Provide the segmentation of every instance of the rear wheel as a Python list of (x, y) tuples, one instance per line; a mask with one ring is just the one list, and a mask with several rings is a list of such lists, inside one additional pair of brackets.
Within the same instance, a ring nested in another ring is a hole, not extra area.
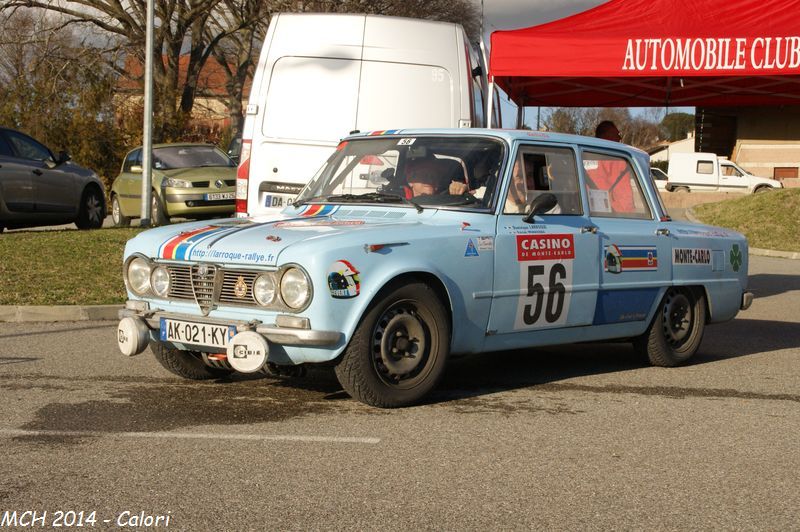
[(210, 367), (205, 364), (200, 353), (180, 350), (160, 343), (150, 342), (150, 348), (158, 362), (166, 369), (177, 376), (187, 379), (194, 380), (207, 380), (222, 377), (230, 374), (231, 370)]
[(420, 282), (395, 287), (377, 297), (357, 328), (340, 362), (334, 369), (340, 384), (351, 396), (369, 405), (386, 408), (406, 406), (416, 403), (434, 388), (444, 371), (449, 350), (450, 336), (450, 325), (446, 309), (438, 297), (430, 287)]
[(102, 227), (103, 219), (105, 214), (104, 209), (104, 201), (99, 191), (95, 188), (90, 188), (84, 191), (79, 210), (78, 219), (74, 222), (79, 229), (96, 229)]
[(704, 330), (706, 315), (705, 299), (700, 291), (687, 288), (670, 287), (667, 291), (649, 328), (643, 335), (634, 340), (634, 348), (641, 355), (647, 358), (652, 365), (667, 367), (676, 366), (686, 361), (695, 354), (701, 342)]
[(122, 212), (118, 196), (114, 193), (111, 200), (111, 212), (113, 224), (117, 227), (126, 227), (130, 226), (131, 218), (124, 215)]

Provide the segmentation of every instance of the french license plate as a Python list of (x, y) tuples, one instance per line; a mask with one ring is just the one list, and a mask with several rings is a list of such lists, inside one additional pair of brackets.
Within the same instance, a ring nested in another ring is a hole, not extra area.
[(160, 339), (163, 341), (176, 342), (208, 347), (214, 347), (226, 349), (230, 340), (236, 333), (236, 327), (227, 325), (215, 325), (184, 321), (165, 318), (161, 318), (160, 323)]
[(235, 199), (235, 192), (225, 192), (223, 193), (211, 193), (205, 194), (205, 199), (209, 201), (222, 200), (226, 200)]
[(293, 199), (292, 196), (274, 195), (265, 195), (265, 199), (264, 204), (265, 207), (283, 207), (291, 203)]

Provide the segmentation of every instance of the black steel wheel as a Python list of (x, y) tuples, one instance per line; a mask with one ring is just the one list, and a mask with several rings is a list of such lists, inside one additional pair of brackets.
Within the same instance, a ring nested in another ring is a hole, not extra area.
[(686, 361), (695, 354), (701, 342), (705, 326), (706, 314), (705, 299), (700, 290), (672, 287), (667, 290), (647, 331), (634, 341), (634, 347), (640, 354), (647, 357), (652, 365), (667, 367), (676, 366)]
[(448, 314), (442, 302), (430, 287), (421, 283), (412, 283), (392, 288), (378, 296), (357, 328), (340, 362), (335, 369), (339, 382), (350, 395), (363, 402), (377, 407), (401, 407), (416, 403), (434, 388), (444, 371), (449, 350), (450, 336), (450, 326)]

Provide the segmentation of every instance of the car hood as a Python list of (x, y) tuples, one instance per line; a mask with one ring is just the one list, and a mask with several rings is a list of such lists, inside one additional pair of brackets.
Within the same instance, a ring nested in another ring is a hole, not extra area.
[(195, 180), (207, 181), (215, 179), (235, 179), (236, 175), (236, 167), (200, 167), (198, 168), (179, 168), (175, 169), (159, 170), (159, 172), (168, 177), (190, 181), (197, 181)]
[(340, 212), (324, 212), (308, 214), (301, 209), (298, 215), (285, 214), (260, 218), (219, 220), (188, 223), (157, 228), (142, 233), (130, 241), (126, 247), (126, 256), (137, 253), (160, 259), (211, 262), (231, 264), (277, 266), (280, 254), (291, 246), (324, 238), (326, 246), (331, 246), (330, 238), (354, 238), (363, 244), (386, 243), (402, 236), (403, 240), (407, 240), (410, 227), (423, 224), (436, 212), (434, 208), (418, 214), (412, 209), (389, 209), (345, 208), (333, 207)]

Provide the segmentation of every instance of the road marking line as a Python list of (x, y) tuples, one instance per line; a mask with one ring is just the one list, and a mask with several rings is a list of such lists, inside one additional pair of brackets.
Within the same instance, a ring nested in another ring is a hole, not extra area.
[(15, 437), (97, 437), (105, 436), (128, 438), (188, 439), (227, 440), (250, 441), (279, 441), (313, 443), (340, 443), (377, 444), (381, 442), (380, 438), (364, 437), (307, 436), (299, 435), (270, 435), (248, 434), (224, 434), (173, 432), (117, 432), (83, 431), (26, 430), (14, 429), (0, 429), (0, 436)]

